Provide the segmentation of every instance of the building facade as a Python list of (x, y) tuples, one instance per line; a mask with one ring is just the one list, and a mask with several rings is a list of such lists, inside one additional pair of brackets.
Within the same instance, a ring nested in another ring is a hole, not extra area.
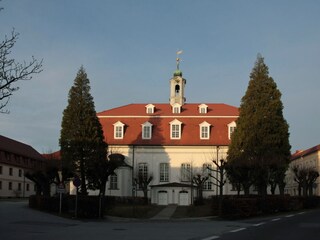
[(39, 170), (43, 170), (45, 166), (45, 161), (41, 154), (36, 151), (35, 149), (28, 145), (0, 135), (0, 197), (27, 197), (31, 195), (35, 194), (35, 184), (24, 176), (27, 171)]
[[(192, 177), (198, 174), (205, 177), (211, 174), (218, 177), (217, 173), (208, 169), (217, 169), (213, 161), (220, 162), (220, 158), (226, 160), (231, 135), (236, 126), (235, 122), (239, 114), (237, 107), (218, 103), (186, 103), (185, 93), (186, 81), (182, 76), (182, 72), (177, 68), (170, 80), (170, 98), (168, 103), (155, 103), (131, 104), (100, 112), (97, 114), (102, 125), (106, 142), (110, 153), (122, 153), (126, 158), (126, 162), (132, 169), (127, 168), (125, 173), (119, 169), (117, 174), (109, 179), (107, 194), (119, 196), (142, 196), (143, 192), (136, 180), (139, 175), (152, 178), (148, 191), (148, 195), (152, 203), (163, 205), (171, 204), (188, 205), (192, 204), (193, 200), (197, 195), (196, 187), (192, 182)], [(203, 186), (203, 197), (218, 195), (218, 188), (214, 185), (215, 179), (210, 176)], [(231, 185), (226, 184), (224, 188), (224, 194), (234, 194)]]
[[(286, 175), (286, 183), (285, 193), (286, 193), (293, 196), (297, 196), (299, 193), (298, 188), (298, 184), (294, 179), (294, 174), (292, 170), (293, 167), (296, 166), (300, 168), (312, 169), (318, 171), (316, 172), (320, 173), (320, 144), (305, 150), (296, 151), (291, 157), (291, 161)], [(320, 177), (318, 177), (314, 185), (313, 194), (319, 196), (320, 196)]]

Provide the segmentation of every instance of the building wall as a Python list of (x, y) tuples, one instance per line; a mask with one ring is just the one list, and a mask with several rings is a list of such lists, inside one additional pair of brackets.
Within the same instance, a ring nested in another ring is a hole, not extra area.
[[(164, 184), (177, 182), (178, 183), (190, 184), (190, 182), (184, 182), (181, 178), (181, 164), (190, 164), (191, 168), (190, 175), (191, 176), (197, 173), (201, 173), (203, 168), (203, 164), (211, 164), (212, 168), (216, 168), (212, 161), (218, 159), (226, 159), (228, 147), (226, 146), (219, 146), (217, 155), (217, 146), (119, 146), (115, 145), (111, 146), (109, 144), (109, 150), (112, 152), (120, 153), (124, 155), (128, 164), (133, 167), (133, 177), (137, 176), (140, 163), (146, 163), (148, 167), (148, 174), (153, 176), (153, 179), (149, 186), (154, 185)], [(169, 163), (169, 182), (160, 182), (160, 163)], [(218, 188), (212, 185), (212, 190), (203, 190), (203, 197), (209, 197), (218, 194)], [(226, 184), (224, 188), (224, 194), (237, 194), (232, 189), (231, 184)], [(178, 199), (177, 195), (172, 195), (172, 193), (178, 194), (179, 190), (171, 189), (169, 199)], [(136, 196), (143, 196), (143, 192), (136, 186), (133, 186), (138, 190), (133, 194)], [(128, 180), (125, 186), (130, 189), (130, 184), (135, 182), (132, 180)], [(149, 197), (155, 201), (156, 196), (153, 196), (149, 190)], [(216, 172), (211, 172), (216, 176), (218, 176)], [(214, 178), (209, 181), (215, 182)]]
[(0, 197), (28, 197), (31, 195), (35, 194), (35, 187), (33, 182), (28, 179), (24, 177), (25, 169), (11, 165), (0, 163)]
[[(285, 193), (293, 196), (297, 196), (298, 194), (298, 185), (299, 184), (294, 181), (294, 174), (291, 170), (293, 166), (308, 167), (314, 168), (316, 170), (320, 173), (320, 152), (319, 150), (307, 155), (303, 156), (293, 160), (290, 164), (288, 170), (286, 174), (286, 182), (287, 184), (285, 189)], [(318, 177), (315, 183), (316, 183), (314, 190), (314, 195), (320, 196), (320, 177)]]

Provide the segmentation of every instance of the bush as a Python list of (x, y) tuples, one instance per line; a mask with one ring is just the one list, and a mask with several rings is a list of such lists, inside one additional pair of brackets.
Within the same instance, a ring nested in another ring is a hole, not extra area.
[[(99, 196), (78, 196), (77, 217), (82, 218), (100, 218), (99, 212), (100, 206), (102, 214), (107, 210), (113, 208), (117, 204), (125, 204), (144, 205), (144, 199), (136, 197), (135, 198), (129, 197), (121, 197), (105, 196), (101, 202)], [(29, 197), (29, 207), (43, 211), (58, 213), (59, 209), (60, 200), (59, 195), (50, 197), (46, 196), (34, 195)], [(67, 214), (71, 216), (75, 216), (75, 211), (76, 195), (63, 195), (62, 200), (62, 213)]]
[(320, 197), (309, 197), (305, 198), (301, 197), (291, 197), (288, 195), (283, 196), (277, 195), (269, 195), (264, 198), (256, 195), (252, 195), (248, 196), (223, 196), (221, 207), (221, 212), (219, 206), (219, 197), (212, 197), (212, 207), (214, 214), (218, 215), (223, 218), (234, 219), (251, 217), (258, 216), (264, 214), (271, 214), (281, 212), (293, 211), (298, 210), (305, 208), (311, 208), (320, 207)]

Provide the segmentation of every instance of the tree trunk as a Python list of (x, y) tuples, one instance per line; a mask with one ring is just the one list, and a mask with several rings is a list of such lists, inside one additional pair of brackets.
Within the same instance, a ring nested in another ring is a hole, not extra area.
[(285, 191), (285, 184), (286, 186), (285, 182), (282, 182), (278, 184), (279, 190), (281, 196), (284, 196), (284, 191), (285, 193), (284, 189)]
[(248, 184), (244, 184), (246, 183), (242, 184), (244, 192), (244, 195), (247, 196), (250, 194), (250, 185)]
[(81, 195), (87, 195), (88, 193), (87, 194), (86, 181), (85, 172), (83, 159), (81, 160), (80, 161), (80, 166), (81, 182)]

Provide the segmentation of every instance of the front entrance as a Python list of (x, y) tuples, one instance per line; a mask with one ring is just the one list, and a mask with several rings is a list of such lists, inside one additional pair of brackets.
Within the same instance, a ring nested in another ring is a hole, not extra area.
[(180, 191), (179, 196), (179, 205), (182, 206), (188, 206), (189, 204), (189, 195), (187, 191)]
[(168, 205), (168, 195), (167, 191), (159, 191), (158, 194), (158, 205)]

